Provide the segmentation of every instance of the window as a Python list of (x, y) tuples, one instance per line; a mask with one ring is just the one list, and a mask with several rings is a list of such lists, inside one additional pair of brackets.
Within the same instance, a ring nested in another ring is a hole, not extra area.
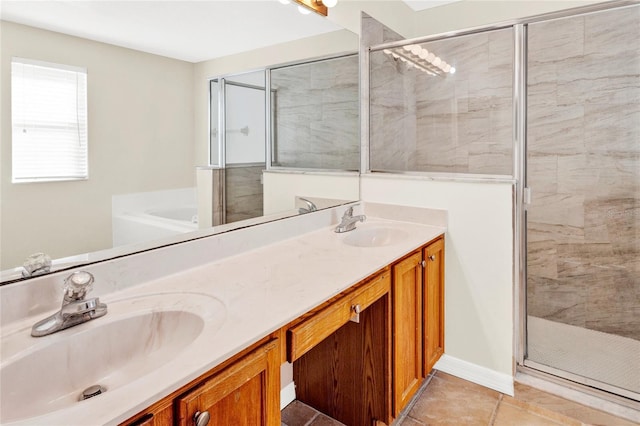
[(72, 180), (86, 179), (88, 175), (87, 120), (87, 76), (86, 69), (19, 58), (12, 58), (12, 183), (27, 182)]

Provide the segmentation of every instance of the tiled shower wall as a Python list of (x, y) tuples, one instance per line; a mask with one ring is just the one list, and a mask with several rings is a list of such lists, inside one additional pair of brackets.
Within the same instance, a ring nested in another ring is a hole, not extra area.
[(273, 165), (283, 167), (352, 170), (359, 169), (359, 71), (357, 55), (321, 61), (271, 70), (271, 87), (275, 92)]
[(224, 168), (225, 182), (226, 219), (225, 223), (229, 223), (258, 217), (263, 215), (263, 188), (261, 180), (265, 165), (262, 164), (258, 165), (236, 166)]
[(371, 168), (377, 170), (470, 173), (500, 175), (511, 175), (513, 160), (513, 120), (512, 105), (513, 57), (513, 29), (504, 29), (420, 44), (456, 68), (455, 74), (430, 75), (410, 67), (382, 51), (371, 52)]
[(528, 210), (528, 314), (556, 321), (640, 340), (640, 41), (640, 6), (529, 25), (528, 84), (528, 186), (532, 188), (533, 201)]

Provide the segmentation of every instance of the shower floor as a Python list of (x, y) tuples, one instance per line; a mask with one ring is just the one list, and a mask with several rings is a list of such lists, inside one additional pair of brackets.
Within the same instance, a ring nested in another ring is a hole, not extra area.
[(640, 394), (640, 341), (628, 338), (556, 322), (533, 316), (528, 316), (527, 325), (528, 332), (527, 359), (548, 366)]

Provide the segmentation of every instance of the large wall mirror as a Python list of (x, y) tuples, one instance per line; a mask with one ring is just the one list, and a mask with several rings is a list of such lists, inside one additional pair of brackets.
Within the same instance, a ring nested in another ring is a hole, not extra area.
[[(300, 15), (295, 8), (275, 2), (252, 1), (154, 2), (37, 2), (3, 1), (1, 27), (1, 146), (0, 263), (3, 284), (23, 278), (25, 258), (41, 251), (54, 260), (51, 272), (271, 220), (299, 214), (309, 207), (299, 197), (313, 199), (318, 209), (358, 199), (357, 60), (344, 54), (358, 50), (358, 36), (317, 15)], [(88, 179), (16, 183), (12, 182), (12, 63), (18, 57), (87, 70)], [(210, 123), (216, 112), (220, 77), (226, 78), (225, 90), (227, 113)], [(211, 137), (217, 138), (219, 120), (224, 120), (226, 141), (224, 148), (211, 147)], [(325, 94), (325, 106), (307, 92), (303, 95), (301, 89)], [(262, 105), (247, 122), (246, 112), (259, 100)], [(249, 201), (256, 204), (245, 212), (231, 211)], [(299, 164), (295, 164), (296, 134), (301, 142)], [(229, 169), (224, 179), (215, 180), (216, 170)], [(333, 70), (327, 68), (327, 63), (344, 60), (344, 64)], [(222, 208), (233, 207), (223, 220), (218, 220)], [(282, 95), (269, 98), (265, 86)], [(325, 70), (310, 71), (317, 58), (324, 59), (315, 65)], [(313, 147), (323, 147), (323, 153), (314, 154)], [(343, 162), (332, 164), (331, 155)], [(226, 163), (220, 164), (221, 149)], [(287, 89), (287, 82), (297, 83)]]

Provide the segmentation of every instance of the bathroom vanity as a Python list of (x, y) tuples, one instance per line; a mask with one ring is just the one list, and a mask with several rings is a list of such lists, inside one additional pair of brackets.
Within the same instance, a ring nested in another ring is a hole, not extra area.
[(374, 273), (282, 327), (128, 420), (121, 425), (232, 425), (280, 425), (280, 366), (284, 361), (293, 362), (297, 399), (348, 425), (391, 424), (411, 399), (444, 351), (444, 237), (439, 235), (423, 246), (382, 267)]
[[(443, 350), (443, 279), (445, 211), (362, 203), (355, 214), (367, 214), (367, 220), (348, 233), (335, 233), (336, 221), (350, 205), (180, 244), (82, 268), (95, 276), (93, 295), (109, 307), (106, 316), (42, 337), (30, 337), (31, 326), (58, 309), (66, 272), (43, 278), (47, 284), (2, 286), (2, 381), (12, 392), (3, 392), (0, 422), (10, 425), (75, 424), (134, 425), (201, 425), (206, 424), (279, 425), (281, 408), (295, 397), (348, 425), (391, 424), (415, 392)], [(97, 384), (107, 391), (78, 402), (80, 394)]]

